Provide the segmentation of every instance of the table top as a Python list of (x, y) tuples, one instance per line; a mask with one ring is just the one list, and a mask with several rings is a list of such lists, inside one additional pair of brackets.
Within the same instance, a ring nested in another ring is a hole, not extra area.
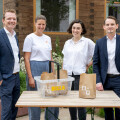
[(94, 99), (85, 99), (79, 98), (79, 91), (70, 91), (70, 93), (69, 94), (64, 96), (62, 95), (56, 96), (58, 97), (53, 97), (41, 98), (38, 92), (39, 91), (24, 91), (21, 95), (16, 104), (16, 107), (95, 107), (99, 108), (104, 107), (115, 107), (120, 108), (120, 98), (112, 91), (96, 91), (96, 98)]

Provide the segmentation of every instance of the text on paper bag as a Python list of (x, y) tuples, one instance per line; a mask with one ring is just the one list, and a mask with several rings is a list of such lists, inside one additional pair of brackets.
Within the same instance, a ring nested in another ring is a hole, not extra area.
[(87, 89), (86, 86), (82, 86), (82, 91), (85, 91), (86, 95), (90, 95), (90, 91), (88, 87)]

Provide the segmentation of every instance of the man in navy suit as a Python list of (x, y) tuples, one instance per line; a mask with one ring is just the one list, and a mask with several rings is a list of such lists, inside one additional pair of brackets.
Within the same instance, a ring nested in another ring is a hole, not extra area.
[[(93, 59), (93, 72), (97, 74), (96, 89), (100, 91), (107, 90), (113, 90), (120, 98), (120, 36), (116, 34), (116, 30), (118, 29), (118, 24), (116, 18), (112, 16), (108, 16), (105, 21), (103, 27), (103, 28), (106, 32), (106, 36), (96, 41), (96, 44)], [(120, 120), (120, 109), (116, 108), (115, 107), (115, 118), (114, 116), (113, 108), (106, 108), (104, 109), (105, 113), (105, 120), (114, 120), (114, 117), (115, 119), (116, 120)]]
[(16, 33), (15, 33), (14, 29), (16, 26), (17, 19), (15, 10), (11, 9), (9, 9), (4, 12), (4, 13), (2, 21), (3, 21), (4, 28), (0, 30), (0, 85), (1, 103), (2, 107), (1, 116), (1, 120), (15, 120), (18, 108), (15, 107), (15, 105), (20, 95), (20, 87), (19, 72), (20, 68), (19, 61), (20, 56), (19, 52), (18, 41), (16, 37)]

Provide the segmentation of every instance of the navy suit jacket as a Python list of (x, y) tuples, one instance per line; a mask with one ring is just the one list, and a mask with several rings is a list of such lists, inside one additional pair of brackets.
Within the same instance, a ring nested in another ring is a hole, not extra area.
[[(6, 79), (12, 75), (13, 73), (14, 66), (14, 62), (15, 62), (13, 53), (12, 48), (9, 41), (8, 37), (4, 29), (1, 29), (0, 32), (0, 80), (2, 80)], [(19, 48), (17, 37), (15, 36), (17, 43), (17, 44)], [(19, 57), (20, 59), (20, 55), (19, 53)]]
[[(106, 79), (108, 67), (108, 60), (107, 45), (107, 41), (106, 36), (96, 41), (96, 43), (93, 59), (93, 72), (96, 73), (97, 77), (97, 79), (96, 83), (99, 83), (100, 82), (104, 85)], [(120, 35), (117, 35), (116, 33), (116, 43), (115, 58), (115, 64), (118, 71), (119, 73), (120, 71)]]

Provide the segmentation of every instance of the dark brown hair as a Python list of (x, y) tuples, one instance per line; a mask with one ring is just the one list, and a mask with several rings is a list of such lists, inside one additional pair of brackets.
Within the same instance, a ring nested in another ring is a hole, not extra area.
[(8, 12), (15, 13), (16, 15), (16, 13), (15, 9), (6, 9), (3, 15), (3, 19), (5, 19), (5, 14)]
[(67, 30), (68, 33), (72, 33), (72, 27), (74, 23), (80, 23), (82, 27), (82, 31), (81, 35), (86, 34), (86, 32), (87, 32), (84, 24), (81, 20), (77, 19), (73, 21), (72, 20), (71, 24), (70, 24), (68, 29)]
[(117, 19), (113, 16), (108, 16), (104, 21), (104, 25), (105, 23), (105, 21), (108, 19), (113, 19), (117, 25), (118, 23)]

